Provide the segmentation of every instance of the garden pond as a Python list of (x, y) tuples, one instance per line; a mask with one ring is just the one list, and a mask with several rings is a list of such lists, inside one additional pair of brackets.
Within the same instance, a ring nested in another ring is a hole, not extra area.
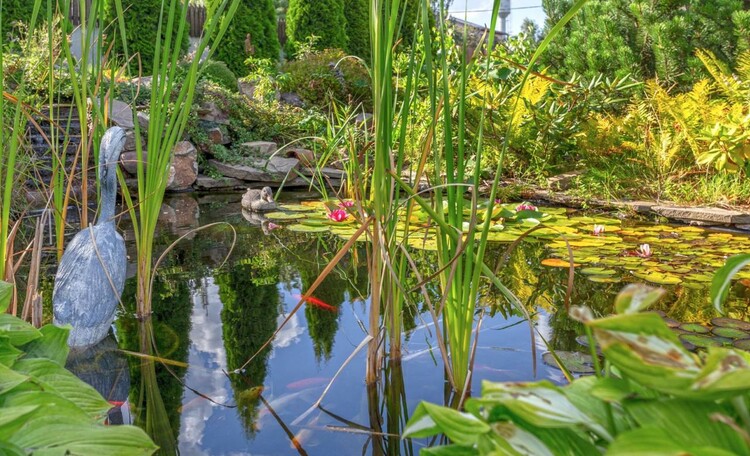
[[(382, 381), (374, 387), (365, 386), (365, 349), (351, 356), (368, 333), (368, 279), (364, 243), (356, 246), (294, 315), (289, 313), (357, 226), (353, 215), (339, 222), (330, 221), (323, 205), (291, 195), (278, 213), (268, 214), (271, 224), (241, 210), (239, 195), (210, 195), (202, 197), (181, 194), (165, 202), (157, 255), (180, 236), (185, 236), (165, 257), (155, 284), (152, 320), (145, 322), (134, 319), (135, 278), (127, 279), (123, 309), (115, 325), (117, 333), (93, 349), (71, 355), (68, 367), (94, 386), (116, 407), (110, 414), (111, 423), (132, 422), (144, 427), (166, 454), (201, 455), (367, 454), (414, 455), (431, 442), (398, 438), (410, 413), (422, 399), (439, 404), (450, 400), (431, 316), (420, 300), (406, 309), (402, 362), (385, 362)], [(561, 352), (589, 352), (576, 339), (583, 329), (564, 312), (569, 270), (568, 245), (574, 254), (575, 272), (570, 304), (586, 304), (599, 314), (609, 314), (614, 296), (628, 281), (663, 285), (670, 293), (657, 305), (669, 321), (707, 323), (716, 316), (707, 299), (711, 275), (730, 254), (750, 251), (750, 238), (740, 234), (676, 225), (622, 222), (616, 218), (584, 215), (561, 208), (535, 208), (497, 205), (487, 260), (502, 264), (498, 274), (526, 307), (539, 333), (533, 337), (527, 321), (488, 286), (481, 288), (481, 321), (471, 391), (479, 392), (481, 380), (524, 381), (543, 379), (563, 383), (564, 374), (544, 357), (548, 345)], [(727, 304), (730, 316), (747, 321), (750, 275), (740, 275)], [(423, 271), (434, 271), (435, 256), (429, 231), (410, 239), (414, 260)], [(573, 371), (590, 369), (583, 358), (574, 358)], [(415, 230), (427, 220), (417, 212), (411, 216)], [(193, 233), (192, 229), (216, 222), (229, 222), (237, 233), (223, 223)], [(288, 322), (266, 348), (262, 347), (287, 317)], [(509, 244), (530, 229), (534, 229), (508, 253)], [(320, 408), (309, 409), (326, 391)], [(129, 255), (135, 259), (135, 247), (129, 242)], [(124, 226), (125, 240), (133, 237)]]

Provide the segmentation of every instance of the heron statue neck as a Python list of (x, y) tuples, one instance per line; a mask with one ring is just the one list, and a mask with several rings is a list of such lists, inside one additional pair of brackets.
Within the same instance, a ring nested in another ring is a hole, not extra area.
[(117, 188), (117, 177), (116, 172), (120, 154), (124, 145), (124, 131), (118, 127), (113, 127), (108, 130), (102, 139), (100, 151), (99, 169), (100, 189), (100, 201), (99, 216), (97, 221), (97, 225), (101, 225), (113, 222), (115, 212)]

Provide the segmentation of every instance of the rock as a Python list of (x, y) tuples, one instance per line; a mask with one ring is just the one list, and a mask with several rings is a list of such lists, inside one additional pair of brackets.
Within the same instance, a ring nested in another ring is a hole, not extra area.
[[(138, 161), (137, 156), (137, 152), (123, 152), (120, 157), (120, 166), (129, 174), (133, 176), (137, 175), (137, 165)], [(147, 156), (144, 151), (144, 162)]]
[(292, 158), (298, 159), (303, 166), (315, 166), (316, 162), (314, 152), (308, 149), (299, 148), (286, 149), (286, 156)]
[(162, 212), (166, 217), (163, 221), (168, 222), (170, 226), (170, 232), (178, 236), (189, 234), (188, 238), (193, 238), (195, 233), (189, 232), (198, 227), (200, 214), (198, 201), (189, 194), (180, 194), (165, 199), (164, 206), (168, 206), (162, 208)]
[(299, 108), (303, 108), (306, 106), (302, 100), (296, 93), (292, 92), (281, 92), (279, 96), (280, 101), (286, 104)]
[(113, 100), (110, 107), (111, 110), (109, 118), (111, 123), (125, 129), (134, 129), (133, 112), (128, 104), (118, 100)]
[(244, 188), (246, 184), (242, 181), (234, 178), (222, 177), (217, 179), (203, 175), (199, 175), (194, 185), (197, 189), (202, 190), (227, 189)]
[(277, 144), (273, 142), (261, 141), (255, 141), (251, 142), (247, 142), (240, 145), (239, 148), (245, 155), (251, 155), (259, 157), (271, 157), (277, 150)]
[(369, 113), (359, 113), (354, 119), (355, 125), (361, 128), (368, 130), (372, 130), (374, 126), (373, 114)]
[(210, 160), (209, 164), (215, 168), (218, 172), (225, 176), (249, 182), (280, 183), (289, 176), (292, 179), (298, 176), (292, 172), (299, 168), (299, 160), (292, 158), (273, 157), (267, 161), (261, 160), (254, 162), (250, 165), (234, 164), (228, 164), (215, 160)]
[[(137, 136), (134, 130), (126, 130), (124, 150), (126, 152), (132, 152), (137, 150), (137, 146), (136, 141)], [(142, 149), (145, 149), (146, 145), (144, 140), (141, 137), (141, 145)]]
[(187, 141), (181, 141), (176, 144), (173, 150), (174, 154), (172, 163), (172, 167), (174, 171), (174, 177), (167, 187), (168, 190), (175, 191), (189, 190), (197, 178), (198, 174), (197, 155), (197, 151), (193, 144)]
[(687, 207), (665, 206), (655, 206), (651, 209), (658, 214), (670, 219), (686, 220), (691, 221), (716, 223), (717, 224), (750, 224), (750, 214), (726, 209), (711, 207)]
[(136, 116), (140, 127), (141, 128), (141, 132), (142, 134), (146, 134), (148, 130), (149, 126), (150, 119), (148, 114), (144, 112), (137, 112)]
[(217, 123), (215, 124), (229, 125), (230, 123), (228, 115), (218, 107), (215, 103), (207, 102), (200, 106), (198, 110), (198, 118), (203, 121)]
[(252, 100), (254, 97), (255, 89), (256, 85), (255, 81), (239, 81), (238, 86), (240, 93), (248, 98)]
[(324, 176), (330, 178), (341, 179), (345, 176), (345, 172), (339, 169), (334, 168), (330, 167), (324, 167), (319, 169), (309, 168), (302, 168), (300, 173), (307, 176), (311, 176), (320, 173)]
[(215, 144), (219, 144), (224, 145), (231, 143), (231, 139), (225, 126), (219, 126), (217, 127), (211, 128), (208, 130), (206, 132), (210, 141)]

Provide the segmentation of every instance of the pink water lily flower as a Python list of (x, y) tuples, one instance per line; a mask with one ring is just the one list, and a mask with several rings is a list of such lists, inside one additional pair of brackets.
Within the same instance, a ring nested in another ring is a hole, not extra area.
[(499, 198), (498, 198), (494, 200), (495, 204), (502, 204), (502, 200)]
[(340, 222), (344, 221), (348, 218), (348, 214), (345, 210), (341, 209), (337, 209), (330, 212), (327, 215), (329, 219), (336, 222)]
[(339, 202), (338, 206), (343, 209), (353, 207), (354, 205), (354, 201), (346, 200)]
[(643, 244), (641, 245), (640, 245), (636, 252), (636, 253), (639, 257), (643, 257), (645, 258), (650, 257), (652, 256), (652, 252), (649, 244)]
[(601, 225), (595, 224), (593, 228), (593, 234), (594, 236), (598, 236), (604, 234), (605, 230), (605, 226), (603, 225)]
[(525, 211), (525, 210), (532, 211), (537, 211), (538, 208), (535, 206), (527, 203), (523, 203), (521, 204), (520, 204), (515, 208), (516, 212)]
[(274, 230), (280, 228), (281, 228), (281, 226), (275, 223), (271, 222), (269, 222), (267, 226), (268, 230)]

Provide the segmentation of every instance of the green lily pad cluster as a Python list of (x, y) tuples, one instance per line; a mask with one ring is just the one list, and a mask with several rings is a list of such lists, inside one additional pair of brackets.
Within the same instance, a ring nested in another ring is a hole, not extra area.
[[(549, 250), (549, 256), (539, 260), (544, 267), (570, 268), (569, 248), (573, 255), (573, 264), (579, 276), (593, 282), (605, 283), (630, 282), (647, 282), (660, 285), (679, 285), (693, 289), (704, 289), (711, 282), (713, 271), (724, 264), (726, 257), (750, 249), (750, 238), (730, 233), (716, 232), (689, 226), (649, 225), (624, 226), (620, 219), (596, 216), (569, 215), (566, 208), (533, 208), (512, 204), (493, 204), (488, 242), (513, 243), (522, 237), (527, 242), (545, 242)], [(314, 202), (280, 205), (280, 211), (266, 214), (271, 221), (291, 223), (285, 227), (293, 231), (315, 233), (329, 232), (347, 239), (355, 233), (359, 223), (357, 204), (347, 207), (341, 202)], [(402, 233), (409, 233), (406, 242), (414, 249), (437, 250), (437, 243), (434, 228), (428, 213), (415, 206), (408, 216), (405, 207), (400, 210)], [(489, 203), (483, 203), (475, 210), (479, 231)], [(345, 211), (346, 219), (338, 221), (332, 220), (330, 216), (333, 211)], [(467, 220), (474, 211), (467, 200), (465, 210)], [(750, 272), (744, 271), (738, 274), (738, 279), (750, 279)], [(465, 233), (470, 229), (469, 222), (458, 228)]]

